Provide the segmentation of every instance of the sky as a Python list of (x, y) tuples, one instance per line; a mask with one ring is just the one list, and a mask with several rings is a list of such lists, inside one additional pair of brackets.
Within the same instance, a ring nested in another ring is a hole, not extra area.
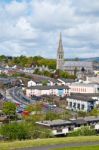
[(65, 56), (65, 58), (69, 58), (82, 57), (80, 58), (99, 57), (99, 0), (0, 0), (0, 55), (15, 56), (25, 55), (28, 56), (42, 56), (48, 58), (56, 58), (56, 56), (58, 45), (60, 31), (62, 33), (62, 37)]

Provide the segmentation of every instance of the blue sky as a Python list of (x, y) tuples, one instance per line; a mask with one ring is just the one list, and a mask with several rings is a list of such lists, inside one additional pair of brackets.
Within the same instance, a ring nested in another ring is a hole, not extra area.
[(0, 3), (0, 54), (16, 56), (22, 55), (31, 56), (39, 55), (50, 58), (55, 58), (58, 45), (59, 33), (62, 32), (63, 44), (66, 58), (79, 57), (95, 57), (99, 56), (99, 0), (1, 0)]

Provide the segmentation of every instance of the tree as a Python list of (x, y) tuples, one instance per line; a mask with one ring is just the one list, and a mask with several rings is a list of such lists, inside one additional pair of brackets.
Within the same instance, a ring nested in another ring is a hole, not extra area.
[(5, 102), (3, 107), (3, 111), (7, 116), (12, 117), (10, 116), (15, 116), (16, 114), (16, 107), (15, 103), (9, 102)]
[(96, 135), (96, 133), (95, 129), (91, 128), (88, 126), (83, 126), (81, 127), (76, 130), (69, 133), (69, 136), (87, 136)]
[(8, 124), (6, 124), (2, 125), (0, 129), (1, 136), (2, 134), (4, 137), (9, 139), (10, 140), (19, 139), (20, 140), (29, 138), (28, 125), (24, 123), (20, 123), (20, 124), (16, 122)]
[(79, 117), (86, 117), (87, 113), (83, 111), (79, 111), (78, 114)]
[(50, 111), (46, 113), (45, 120), (55, 120), (60, 118), (59, 115), (60, 114), (58, 114)]
[(94, 108), (90, 113), (90, 115), (95, 116), (97, 117), (99, 114), (99, 110), (96, 108)]

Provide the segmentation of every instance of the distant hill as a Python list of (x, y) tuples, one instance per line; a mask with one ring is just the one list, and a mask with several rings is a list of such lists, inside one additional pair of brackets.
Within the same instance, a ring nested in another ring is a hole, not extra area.
[(85, 58), (79, 60), (88, 61), (92, 61), (99, 62), (99, 57), (95, 57), (91, 58)]
[(68, 61), (75, 61), (73, 60), (79, 61), (77, 60), (84, 61), (90, 61), (99, 62), (99, 57), (93, 57), (91, 58), (77, 58), (67, 59), (64, 60)]

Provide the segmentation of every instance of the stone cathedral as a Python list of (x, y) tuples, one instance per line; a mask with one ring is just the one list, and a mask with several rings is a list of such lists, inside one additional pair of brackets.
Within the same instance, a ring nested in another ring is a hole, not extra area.
[(56, 69), (63, 70), (69, 72), (70, 74), (74, 74), (74, 72), (75, 68), (77, 72), (79, 72), (84, 71), (88, 73), (92, 73), (94, 69), (95, 71), (96, 67), (96, 63), (89, 61), (65, 61), (64, 58), (64, 51), (62, 41), (62, 36), (60, 32), (59, 42), (57, 52), (57, 64)]

